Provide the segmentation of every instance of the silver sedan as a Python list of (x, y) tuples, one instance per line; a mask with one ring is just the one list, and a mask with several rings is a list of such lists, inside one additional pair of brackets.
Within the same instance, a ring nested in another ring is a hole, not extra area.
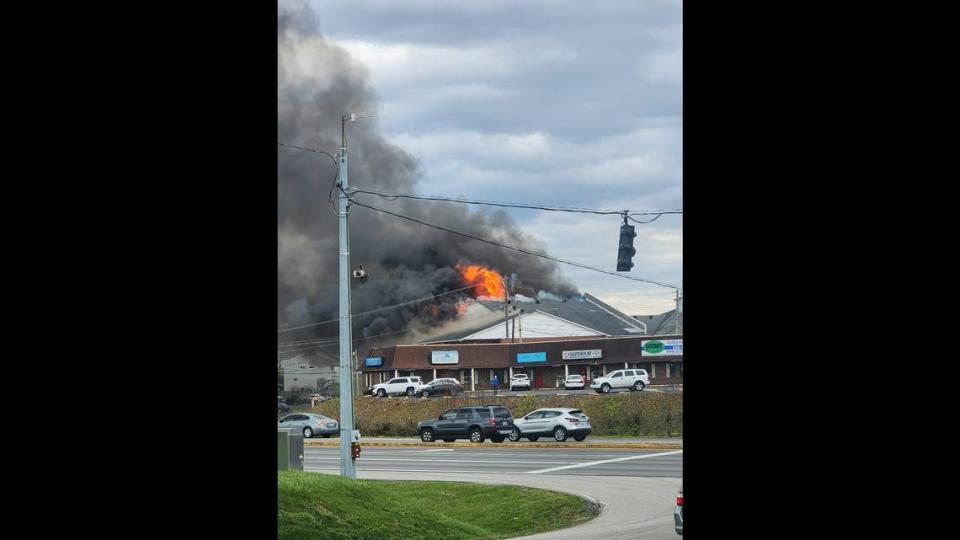
[(303, 434), (304, 438), (310, 438), (317, 434), (328, 437), (339, 432), (339, 426), (337, 421), (319, 414), (299, 413), (294, 413), (281, 418), (278, 422), (277, 427), (284, 428), (300, 429)]

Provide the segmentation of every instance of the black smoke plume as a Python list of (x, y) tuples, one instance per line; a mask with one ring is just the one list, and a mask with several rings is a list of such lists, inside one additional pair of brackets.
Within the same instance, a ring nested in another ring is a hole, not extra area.
[[(576, 288), (562, 277), (555, 263), (458, 236), (353, 205), (350, 213), (352, 267), (364, 266), (370, 277), (363, 284), (353, 279), (352, 292), (354, 314), (464, 287), (454, 267), (458, 263), (483, 264), (506, 276), (519, 276), (514, 292), (533, 297), (541, 290), (565, 296), (576, 294)], [(338, 316), (338, 222), (329, 199), (335, 172), (334, 162), (325, 156), (278, 146), (278, 326), (284, 328), (334, 319)], [(347, 52), (319, 34), (319, 19), (304, 2), (281, 0), (279, 9), (278, 46), (278, 141), (337, 154), (341, 140), (341, 114), (377, 114), (377, 98), (368, 84), (368, 70), (351, 59)], [(412, 156), (389, 142), (378, 132), (376, 119), (348, 123), (349, 181), (352, 187), (399, 193), (415, 193), (419, 165)], [(546, 248), (519, 229), (507, 214), (457, 204), (402, 200), (388, 202), (369, 195), (359, 195), (356, 200), (457, 230), (542, 252)], [(458, 294), (354, 319), (354, 339), (389, 333), (395, 339), (403, 336), (397, 331), (442, 323), (455, 317), (457, 303), (470, 295)], [(281, 334), (281, 342), (337, 336), (337, 322)]]

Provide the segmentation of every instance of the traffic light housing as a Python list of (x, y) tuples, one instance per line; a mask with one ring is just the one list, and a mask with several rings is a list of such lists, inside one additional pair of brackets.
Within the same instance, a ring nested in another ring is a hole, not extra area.
[(636, 254), (636, 250), (633, 245), (634, 239), (636, 235), (634, 226), (626, 224), (622, 224), (620, 231), (620, 236), (617, 266), (617, 271), (625, 272), (630, 271), (633, 266), (632, 257)]
[(354, 442), (355, 443), (351, 443), (351, 457), (354, 461), (355, 460), (360, 456), (361, 452), (361, 448), (359, 444)]

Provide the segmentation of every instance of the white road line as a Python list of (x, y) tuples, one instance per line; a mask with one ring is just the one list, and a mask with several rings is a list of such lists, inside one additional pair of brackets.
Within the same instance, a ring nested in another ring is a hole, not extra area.
[[(512, 474), (512, 472), (504, 472), (492, 471), (492, 472), (472, 470), (462, 470), (458, 471), (446, 470), (439, 471), (434, 469), (396, 469), (378, 468), (356, 467), (358, 472), (374, 471), (412, 473), (431, 473), (443, 475), (450, 474), (468, 474), (475, 475), (479, 473), (488, 474)], [(305, 467), (304, 472), (314, 472), (327, 470), (330, 471), (339, 471), (339, 468), (314, 468), (306, 469)], [(427, 479), (431, 481), (436, 479)]]
[[(451, 459), (422, 459), (400, 458), (360, 458), (367, 462), (372, 461), (388, 461), (411, 462), (446, 463), (471, 463), (494, 464), (556, 464), (563, 463), (563, 464), (576, 463), (569, 461), (543, 461), (499, 460), (473, 460)], [(313, 461), (338, 461), (340, 457), (309, 457), (308, 460)], [(593, 462), (587, 464), (601, 463), (599, 462)]]
[(596, 465), (639, 459), (661, 456), (670, 455), (681, 454), (684, 450), (676, 450), (678, 451), (673, 451), (625, 457), (591, 462), (581, 463), (539, 470), (531, 471), (527, 471), (528, 474), (539, 474), (575, 468), (586, 467)]

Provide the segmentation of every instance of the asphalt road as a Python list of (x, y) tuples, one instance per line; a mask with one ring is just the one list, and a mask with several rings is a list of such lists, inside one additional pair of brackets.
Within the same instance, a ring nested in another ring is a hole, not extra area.
[[(570, 540), (586, 538), (664, 540), (679, 538), (673, 527), (673, 514), (676, 496), (682, 484), (682, 450), (620, 450), (516, 448), (507, 446), (502, 448), (466, 449), (406, 449), (379, 447), (366, 447), (357, 463), (357, 477), (363, 479), (400, 480), (431, 480), (521, 485), (561, 491), (589, 498), (600, 504), (602, 509), (597, 518), (579, 526), (523, 538), (541, 540)], [(337, 448), (306, 448), (304, 470), (338, 475), (339, 467)]]
[[(682, 478), (682, 450), (555, 449), (512, 446), (497, 448), (491, 446), (480, 449), (438, 449), (366, 447), (357, 462), (357, 470), (446, 474), (457, 473), (606, 476), (635, 477), (659, 477)], [(339, 449), (335, 447), (316, 447), (306, 446), (304, 456), (304, 470), (339, 470)]]

